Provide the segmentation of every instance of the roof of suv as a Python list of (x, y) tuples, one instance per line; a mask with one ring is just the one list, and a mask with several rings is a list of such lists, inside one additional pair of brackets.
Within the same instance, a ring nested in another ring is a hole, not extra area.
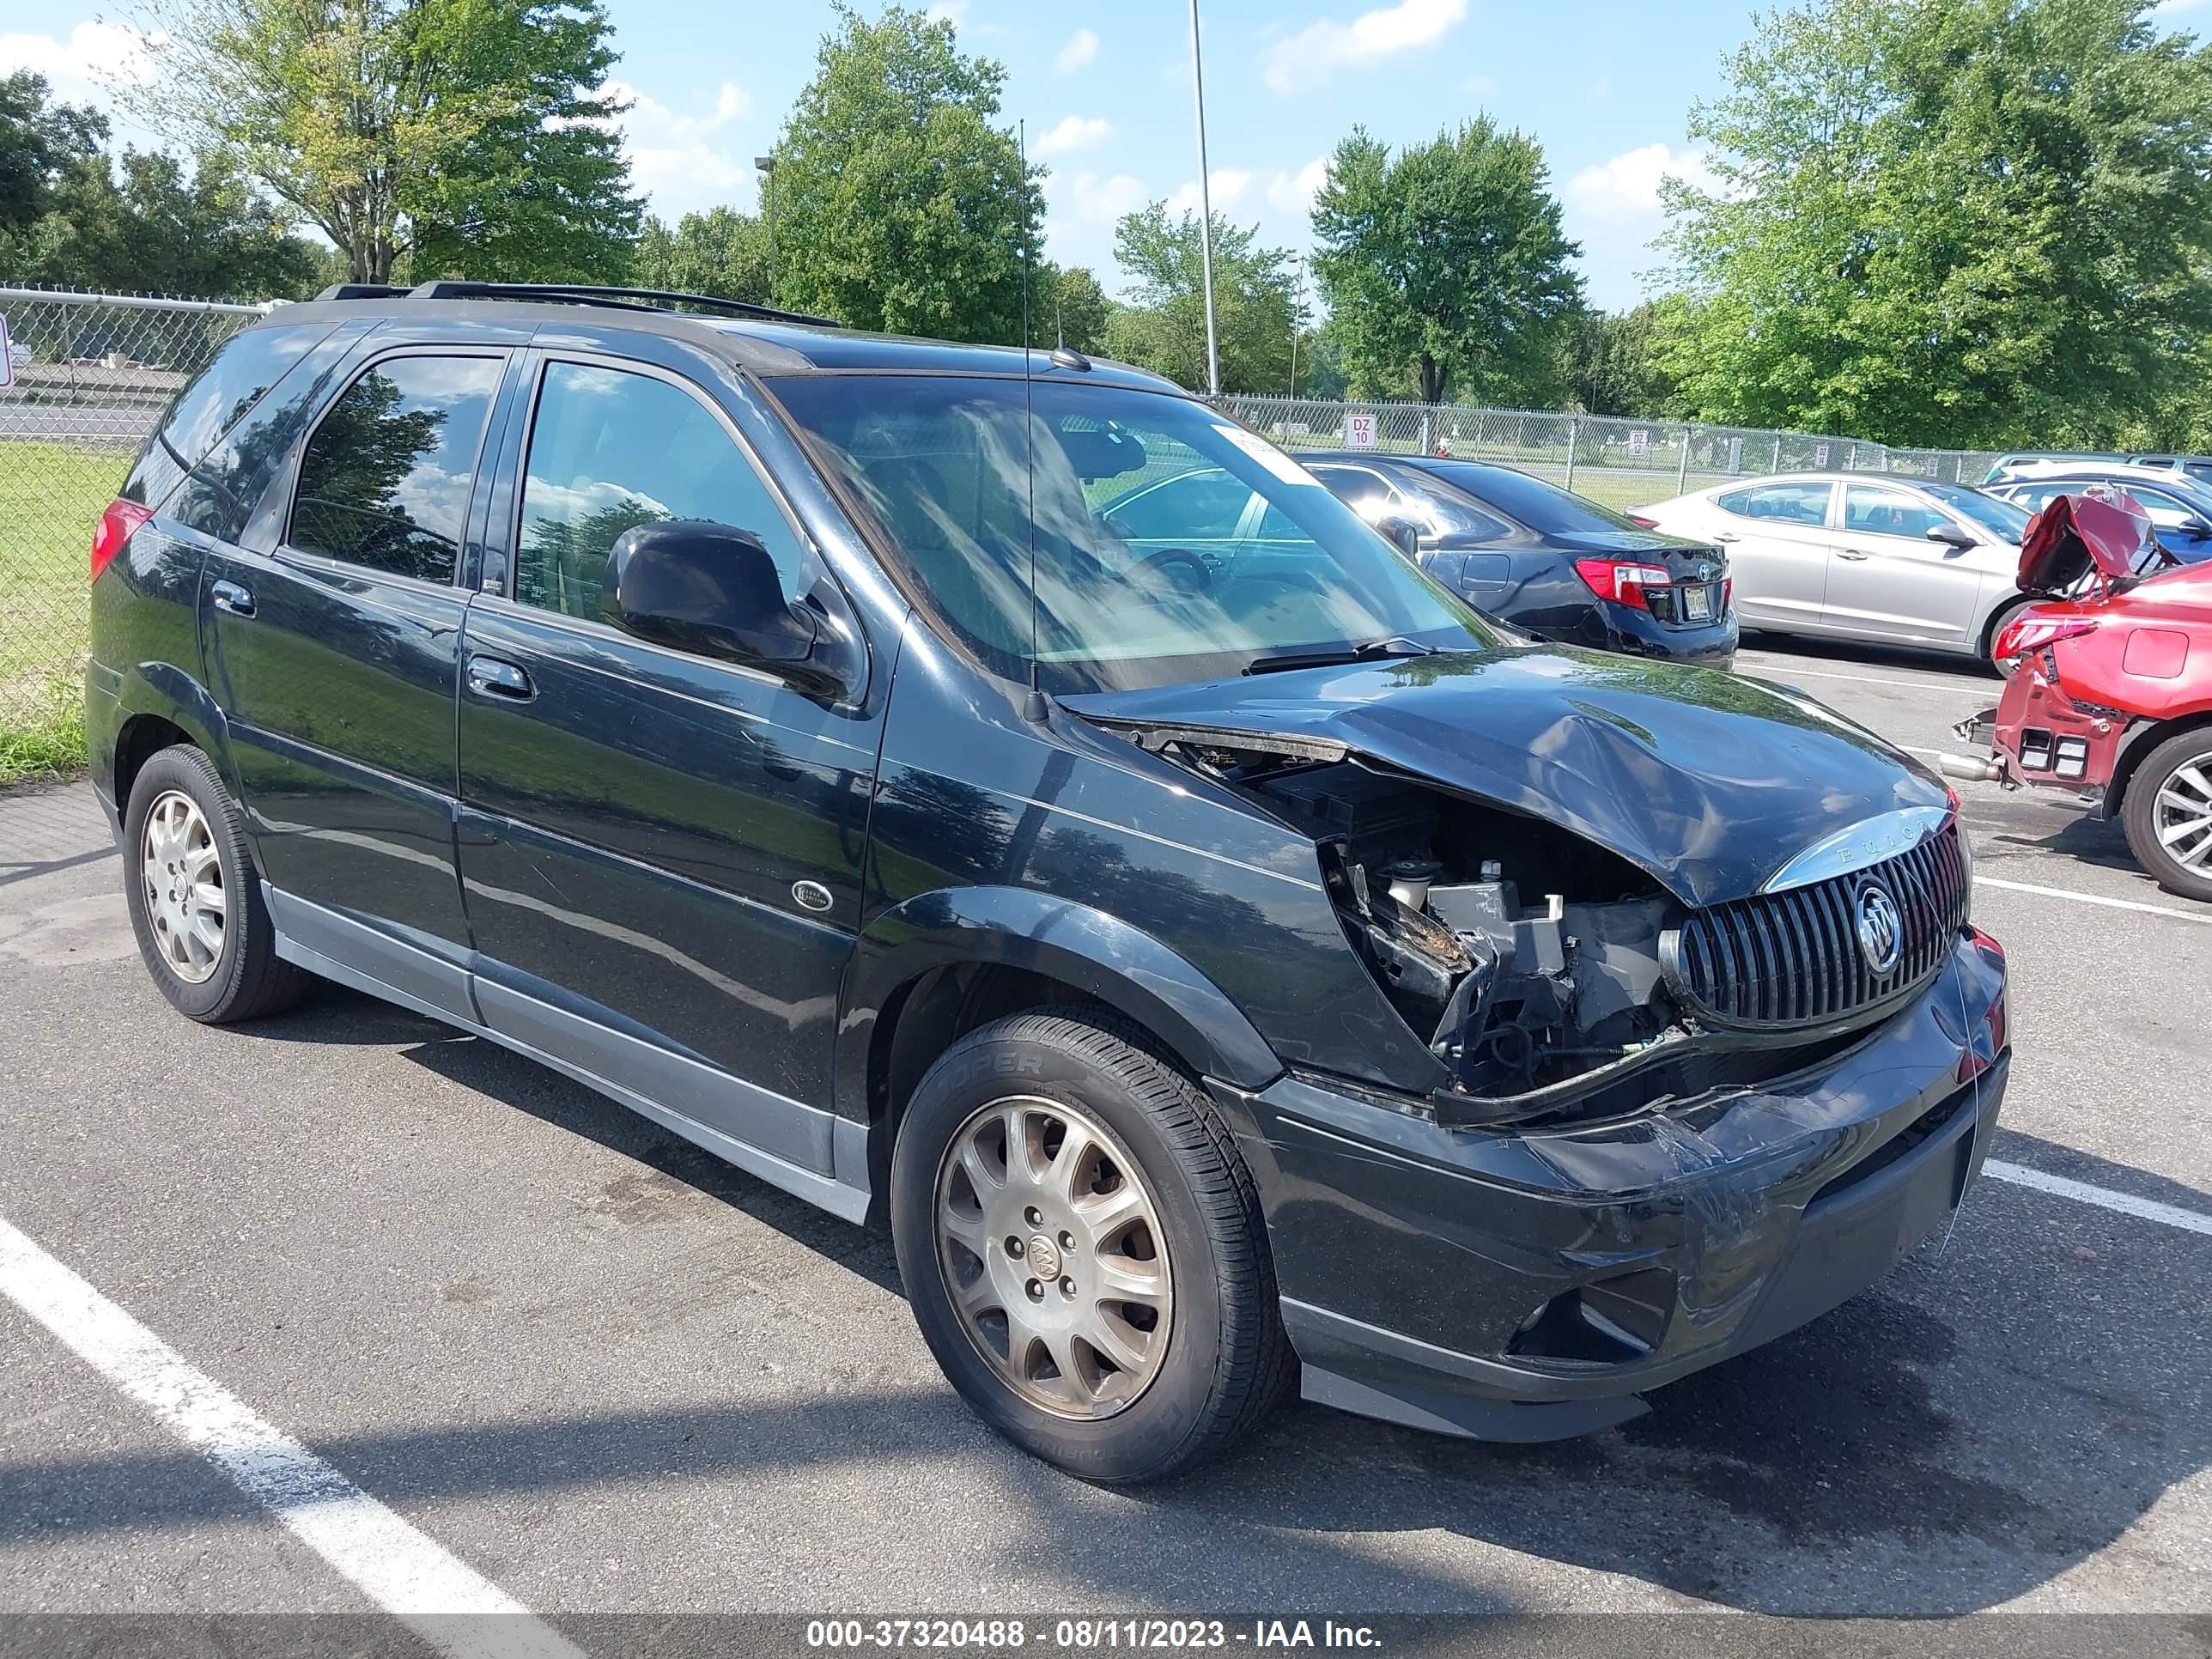
[[(711, 349), (738, 366), (764, 374), (864, 370), (1021, 375), (1025, 355), (1018, 347), (965, 343), (850, 330), (759, 309), (762, 314), (714, 315), (679, 310), (625, 298), (623, 290), (564, 289), (541, 297), (428, 297), (404, 292), (373, 292), (355, 295), (336, 288), (311, 301), (278, 307), (259, 324), (377, 315), (441, 322), (582, 324), (681, 338)], [(1097, 358), (1079, 359), (1087, 368), (1055, 361), (1051, 348), (1031, 348), (1026, 355), (1031, 374), (1182, 393), (1184, 389), (1159, 375)]]

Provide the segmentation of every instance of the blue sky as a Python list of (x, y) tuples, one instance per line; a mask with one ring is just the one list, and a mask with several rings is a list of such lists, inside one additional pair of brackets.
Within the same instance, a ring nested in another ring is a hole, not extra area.
[[(1717, 88), (1721, 59), (1755, 27), (1748, 0), (1202, 0), (1213, 204), (1279, 246), (1305, 247), (1308, 203), (1328, 151), (1355, 123), (1394, 143), (1425, 139), (1480, 109), (1542, 143), (1594, 301), (1614, 308), (1637, 301), (1661, 220), (1656, 198), (1661, 174), (1698, 165), (1684, 138), (1689, 105)], [(1195, 201), (1196, 159), (1184, 0), (942, 0), (968, 51), (997, 58), (1008, 68), (1006, 117), (1026, 120), (1031, 154), (1051, 167), (1047, 252), (1063, 263), (1089, 264), (1117, 292), (1111, 253), (1113, 218), (1152, 197)], [(680, 0), (608, 0), (623, 61), (616, 72), (635, 101), (624, 124), (637, 178), (663, 216), (726, 202), (750, 209), (757, 202), (751, 159), (771, 144), (793, 95), (809, 76), (830, 9), (815, 3), (708, 7)], [(131, 63), (132, 38), (92, 0), (7, 0), (0, 72), (27, 66), (44, 71), (64, 96), (100, 100), (100, 76)]]

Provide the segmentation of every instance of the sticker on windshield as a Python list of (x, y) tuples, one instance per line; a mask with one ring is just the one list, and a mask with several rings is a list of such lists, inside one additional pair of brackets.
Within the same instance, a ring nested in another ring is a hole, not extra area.
[(1247, 455), (1264, 466), (1274, 477), (1288, 484), (1324, 487), (1282, 451), (1241, 427), (1221, 423), (1216, 428)]

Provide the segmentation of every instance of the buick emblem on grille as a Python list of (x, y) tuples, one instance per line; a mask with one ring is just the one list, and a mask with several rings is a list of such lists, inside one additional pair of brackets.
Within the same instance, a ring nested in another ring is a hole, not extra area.
[(1877, 976), (1887, 975), (1897, 968), (1902, 954), (1904, 929), (1902, 917), (1896, 902), (1887, 890), (1878, 883), (1869, 882), (1860, 888), (1856, 902), (1856, 934), (1867, 964)]

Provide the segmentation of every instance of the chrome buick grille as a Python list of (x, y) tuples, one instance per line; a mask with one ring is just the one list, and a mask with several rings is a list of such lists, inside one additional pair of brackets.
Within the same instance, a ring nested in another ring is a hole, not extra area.
[(1845, 1020), (1902, 998), (1935, 972), (1967, 919), (1967, 876), (1954, 822), (1910, 850), (1866, 868), (1788, 890), (1761, 894), (1697, 911), (1662, 941), (1668, 983), (1688, 1012), (1716, 1026), (1780, 1030)]

